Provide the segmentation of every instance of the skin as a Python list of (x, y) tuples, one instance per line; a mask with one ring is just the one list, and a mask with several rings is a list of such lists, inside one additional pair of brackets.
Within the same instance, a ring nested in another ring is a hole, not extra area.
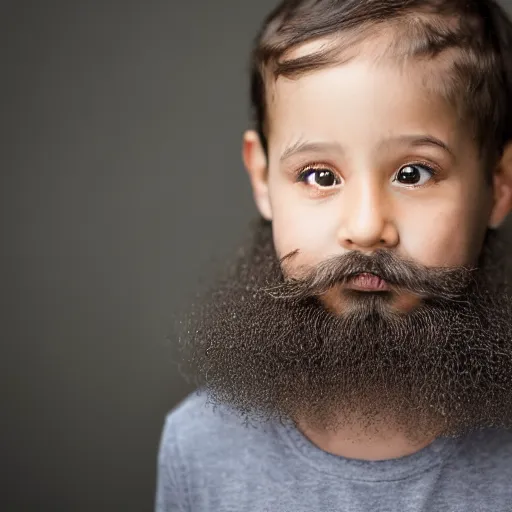
[[(255, 131), (246, 131), (243, 141), (243, 159), (250, 178), (256, 204), (262, 216), (272, 222), (273, 239), (278, 258), (293, 253), (282, 265), (285, 276), (300, 276), (303, 268), (315, 265), (330, 257), (356, 250), (369, 255), (378, 248), (391, 250), (401, 257), (430, 267), (473, 265), (480, 254), (486, 229), (500, 226), (512, 208), (512, 152), (509, 145), (495, 169), (491, 186), (487, 184), (475, 144), (446, 102), (427, 91), (422, 78), (427, 66), (411, 63), (399, 69), (389, 62), (376, 63), (362, 55), (348, 63), (315, 71), (292, 80), (281, 77), (271, 84), (269, 98), (268, 161)], [(432, 442), (432, 436), (413, 443), (390, 424), (384, 424), (378, 436), (366, 437), (355, 424), (335, 432), (318, 430), (303, 422), (298, 422), (302, 432), (317, 446), (331, 453), (352, 458), (376, 460), (398, 457), (413, 453)], [(341, 316), (356, 298), (343, 296), (337, 286), (321, 297), (324, 307)], [(418, 305), (419, 297), (403, 292), (395, 292), (390, 305), (404, 315)], [(307, 167), (310, 172), (304, 182), (297, 181), (297, 172)], [(312, 50), (309, 45), (295, 51), (294, 55)], [(433, 177), (428, 168), (437, 171)]]

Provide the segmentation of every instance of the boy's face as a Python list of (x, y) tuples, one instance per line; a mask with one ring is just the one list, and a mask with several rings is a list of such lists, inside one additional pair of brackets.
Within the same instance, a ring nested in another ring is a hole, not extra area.
[[(498, 227), (510, 210), (512, 190), (512, 151), (508, 148), (489, 185), (474, 142), (451, 108), (425, 85), (441, 74), (432, 62), (398, 67), (382, 62), (378, 65), (359, 56), (348, 63), (308, 74), (292, 81), (280, 77), (269, 92), (269, 158), (268, 163), (254, 131), (245, 133), (243, 153), (260, 213), (273, 222), (256, 227), (251, 245), (243, 249), (232, 271), (187, 323), (185, 338), (191, 351), (190, 359), (216, 400), (231, 402), (243, 411), (263, 411), (333, 426), (341, 411), (344, 421), (363, 415), (368, 425), (382, 420), (397, 422), (412, 436), (447, 428), (448, 432), (493, 421), (512, 425), (512, 391), (507, 383), (512, 382), (512, 302), (504, 289), (508, 250), (488, 227)], [(367, 285), (386, 286), (383, 282), (363, 274), (371, 269), (388, 280), (390, 290), (369, 294)], [(298, 300), (285, 285), (305, 285), (305, 300)], [(281, 269), (286, 276), (301, 278), (283, 283)], [(349, 289), (366, 285), (366, 291)]]
[[(391, 64), (377, 64), (363, 58), (356, 58), (350, 62), (333, 68), (318, 70), (294, 80), (279, 78), (269, 92), (269, 148), (268, 173), (262, 172), (254, 153), (261, 150), (250, 144), (250, 135), (246, 137), (244, 153), (258, 206), (264, 217), (272, 220), (274, 243), (279, 257), (298, 251), (282, 265), (288, 276), (298, 275), (302, 266), (314, 266), (329, 257), (353, 250), (370, 254), (378, 248), (389, 250), (401, 257), (430, 267), (472, 265), (476, 263), (487, 228), (502, 221), (505, 213), (493, 203), (493, 188), (487, 183), (475, 142), (447, 103), (426, 88), (423, 78), (435, 71), (432, 64), (419, 63), (399, 69)], [(337, 287), (324, 295), (322, 300), (329, 309), (342, 313), (352, 299)], [(390, 304), (399, 311), (406, 311), (417, 304), (418, 298), (404, 292), (395, 294)]]

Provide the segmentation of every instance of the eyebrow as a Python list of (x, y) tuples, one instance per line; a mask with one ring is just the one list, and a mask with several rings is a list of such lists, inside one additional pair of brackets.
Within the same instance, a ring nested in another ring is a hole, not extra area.
[[(325, 151), (344, 153), (344, 149), (342, 145), (337, 142), (332, 142), (328, 141), (324, 142), (321, 141), (317, 142), (299, 140), (285, 149), (280, 158), (280, 161), (283, 162), (294, 155), (306, 153), (311, 153)], [(433, 136), (429, 135), (403, 135), (395, 137), (391, 137), (382, 141), (381, 146), (387, 146), (394, 142), (404, 142), (416, 147), (427, 146), (440, 148), (447, 152), (455, 160), (455, 154), (448, 144)]]
[(402, 142), (406, 142), (413, 146), (421, 147), (422, 146), (432, 146), (440, 148), (449, 153), (452, 158), (456, 159), (455, 153), (450, 147), (449, 145), (440, 139), (430, 135), (401, 135), (403, 136), (393, 137), (382, 142), (385, 145), (395, 141)]
[(319, 142), (305, 141), (299, 140), (285, 149), (280, 158), (281, 163), (292, 156), (298, 154), (325, 151), (330, 151), (334, 152), (343, 153), (344, 151), (342, 145), (336, 142)]

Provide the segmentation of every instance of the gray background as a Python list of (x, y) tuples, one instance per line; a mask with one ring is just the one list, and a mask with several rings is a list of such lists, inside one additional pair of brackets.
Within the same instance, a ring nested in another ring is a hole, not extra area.
[(2, 307), (1, 312), (2, 342), (0, 356), (2, 489), (0, 503), (1, 511), (151, 511), (153, 504), (157, 447), (165, 413), (191, 390), (177, 373), (173, 361), (173, 317), (188, 304), (204, 276), (209, 275), (238, 242), (256, 211), (240, 156), (241, 135), (248, 124), (248, 56), (253, 36), (275, 0), (125, 1), (99, 0), (79, 1), (35, 0), (0, 2), (1, 130)]
[(157, 445), (166, 412), (190, 390), (172, 364), (173, 315), (190, 300), (199, 280), (235, 244), (256, 212), (240, 154), (242, 132), (248, 124), (248, 54), (259, 24), (275, 1), (207, 0), (190, 2), (166, 1), (33, 1), (0, 2), (2, 154), (1, 210), (3, 240), (1, 288), (2, 349), (0, 355), (2, 470), (1, 511), (151, 511), (153, 502)]

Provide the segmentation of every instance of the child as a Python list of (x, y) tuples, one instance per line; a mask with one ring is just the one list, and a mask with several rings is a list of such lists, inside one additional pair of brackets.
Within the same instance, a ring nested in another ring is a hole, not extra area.
[(252, 98), (256, 127), (244, 133), (243, 156), (261, 218), (254, 226), (250, 245), (241, 251), (238, 262), (190, 320), (182, 343), (202, 387), (168, 415), (160, 447), (156, 511), (167, 511), (294, 511), (507, 512), (512, 508), (512, 303), (506, 287), (509, 252), (502, 244), (500, 228), (512, 207), (512, 25), (501, 8), (491, 0), (286, 0), (267, 19), (256, 41), (252, 63)]

